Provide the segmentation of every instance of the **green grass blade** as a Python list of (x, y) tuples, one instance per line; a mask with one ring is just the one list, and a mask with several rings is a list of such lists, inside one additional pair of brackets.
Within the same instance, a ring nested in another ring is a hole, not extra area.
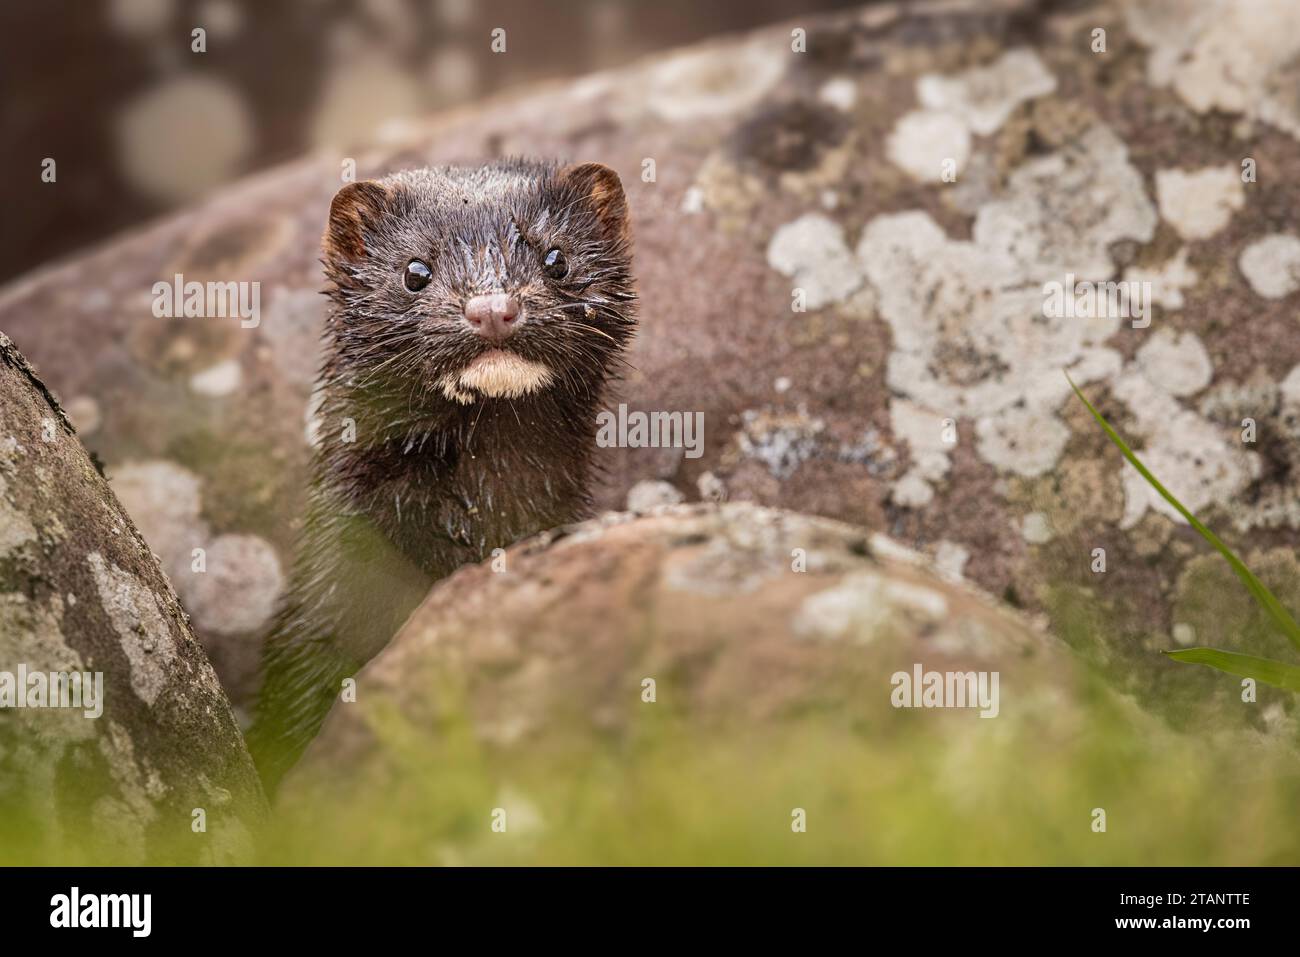
[(1254, 679), (1258, 682), (1300, 693), (1300, 667), (1275, 660), (1205, 648), (1186, 649), (1162, 652), (1176, 661), (1205, 665), (1230, 674)]
[(1204, 525), (1165, 488), (1143, 464), (1109, 423), (1088, 400), (1067, 373), (1066, 377), (1075, 393), (1125, 457), (1152, 487), (1190, 523), (1194, 529), (1223, 556), (1257, 602), (1263, 607), (1275, 624), (1295, 647), (1300, 649), (1300, 626), (1272, 593), (1218, 537)]

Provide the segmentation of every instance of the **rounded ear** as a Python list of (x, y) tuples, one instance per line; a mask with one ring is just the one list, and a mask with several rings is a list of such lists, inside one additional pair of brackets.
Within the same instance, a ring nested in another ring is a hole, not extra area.
[(389, 191), (374, 180), (346, 184), (336, 194), (331, 203), (328, 223), (321, 243), (327, 259), (355, 261), (362, 259), (366, 253), (364, 237), (366, 229), (379, 219), (389, 204)]
[(557, 173), (557, 179), (585, 197), (609, 235), (613, 239), (626, 242), (631, 234), (626, 199), (618, 174), (612, 169), (600, 163), (584, 163), (564, 166)]

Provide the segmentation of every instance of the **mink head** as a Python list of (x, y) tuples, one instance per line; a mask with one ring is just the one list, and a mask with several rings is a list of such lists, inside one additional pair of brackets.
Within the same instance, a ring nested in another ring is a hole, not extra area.
[(626, 200), (617, 174), (601, 164), (557, 165), (513, 160), (483, 167), (408, 170), (377, 181), (350, 183), (335, 195), (323, 242), (324, 262), (336, 308), (329, 321), (330, 370), (335, 380), (400, 394), (410, 402), (473, 404), (484, 401), (511, 400), (561, 387), (585, 396), (596, 396), (633, 332), (635, 299), (630, 272), (630, 248)]

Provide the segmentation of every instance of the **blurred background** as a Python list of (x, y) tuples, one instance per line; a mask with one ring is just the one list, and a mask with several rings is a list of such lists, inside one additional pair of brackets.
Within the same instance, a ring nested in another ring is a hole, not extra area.
[[(650, 52), (808, 12), (855, 5), (843, 0), (658, 0), (490, 0), (57, 0), (0, 6), (0, 76), (7, 228), (0, 236), (0, 282), (197, 198), (233, 179), (319, 147), (341, 148), (367, 140), (402, 119), (474, 101), (510, 87), (613, 67)], [(492, 29), (530, 38), (514, 56), (493, 56), (490, 47)], [(45, 189), (39, 174), (46, 156), (57, 161), (61, 189)], [(206, 53), (191, 52), (191, 32), (200, 26), (206, 33)]]

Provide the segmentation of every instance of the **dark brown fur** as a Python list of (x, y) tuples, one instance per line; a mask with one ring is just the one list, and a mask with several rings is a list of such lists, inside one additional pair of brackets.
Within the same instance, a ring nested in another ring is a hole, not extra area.
[[(345, 680), (385, 645), (435, 580), (529, 534), (583, 517), (588, 510), (596, 415), (635, 324), (626, 202), (616, 174), (597, 163), (568, 167), (514, 160), (482, 168), (407, 171), (381, 181), (347, 185), (335, 196), (323, 242), (332, 306), (325, 330), (326, 356), (320, 379), (322, 428), (304, 528), (287, 598), (264, 652), (264, 678), (249, 743), (268, 789), (272, 789), (317, 732)], [(554, 371), (551, 384), (521, 397), (450, 396), (438, 385), (489, 348), (462, 319), (470, 295), (510, 292), (523, 304), (524, 320), (507, 344), (511, 352)], [(434, 280), (415, 294), (403, 287), (402, 272), (413, 257), (429, 264)], [(570, 269), (562, 280), (541, 271), (541, 258), (551, 247), (563, 249)]]

